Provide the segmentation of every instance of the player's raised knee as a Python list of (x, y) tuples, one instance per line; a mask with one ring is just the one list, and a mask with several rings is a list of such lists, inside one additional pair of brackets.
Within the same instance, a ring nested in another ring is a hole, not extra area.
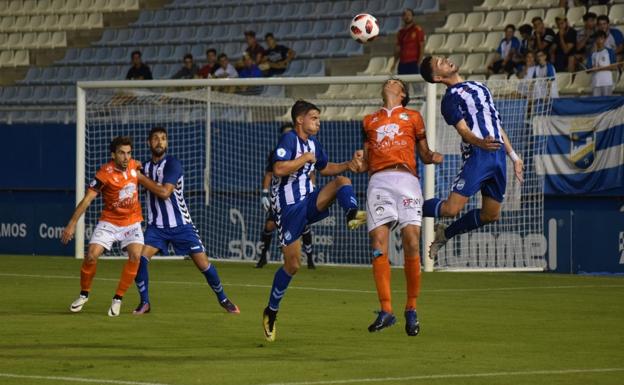
[(342, 176), (337, 176), (335, 179), (336, 184), (340, 187), (346, 185), (350, 185), (352, 184), (350, 179), (348, 177)]
[(481, 211), (480, 216), (481, 222), (486, 223), (490, 223), (498, 221), (500, 218), (500, 212), (491, 212)]

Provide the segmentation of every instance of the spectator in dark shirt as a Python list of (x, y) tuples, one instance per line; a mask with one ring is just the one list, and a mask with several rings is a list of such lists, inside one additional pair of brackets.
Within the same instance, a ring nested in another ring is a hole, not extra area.
[(194, 63), (192, 54), (186, 54), (183, 59), (183, 65), (180, 70), (173, 75), (172, 79), (192, 79), (198, 77), (198, 66)]
[(583, 16), (584, 26), (577, 31), (576, 54), (576, 59), (578, 63), (585, 64), (586, 58), (592, 54), (595, 38), (597, 15), (592, 12), (588, 12)]
[(574, 72), (576, 67), (575, 54), (575, 47), (577, 39), (577, 35), (576, 30), (570, 27), (566, 18), (557, 18), (557, 23), (559, 30), (556, 37), (554, 45), (554, 50), (551, 56), (551, 62), (553, 62), (557, 72)]
[(198, 76), (201, 78), (206, 78), (211, 77), (219, 66), (217, 59), (217, 51), (213, 48), (211, 48), (206, 51), (206, 58), (207, 62), (198, 72)]
[(257, 42), (256, 37), (256, 33), (253, 31), (245, 31), (244, 33), (247, 43), (247, 47), (245, 51), (254, 61), (256, 63), (261, 63), (265, 54), (264, 48)]
[(283, 45), (278, 45), (272, 33), (266, 33), (265, 39), (268, 49), (265, 51), (264, 60), (259, 66), (261, 70), (265, 71), (267, 76), (271, 76), (283, 74), (286, 70), (289, 64), (295, 56), (295, 52), (291, 49)]
[(150, 68), (142, 62), (142, 57), (141, 52), (137, 50), (132, 52), (131, 56), (132, 66), (128, 71), (126, 77), (127, 80), (152, 80), (153, 78)]
[(532, 52), (536, 52), (541, 51), (548, 53), (550, 50), (555, 40), (555, 35), (554, 31), (550, 28), (546, 28), (541, 17), (537, 16), (532, 19), (533, 28), (534, 28), (533, 34), (530, 41), (529, 48)]

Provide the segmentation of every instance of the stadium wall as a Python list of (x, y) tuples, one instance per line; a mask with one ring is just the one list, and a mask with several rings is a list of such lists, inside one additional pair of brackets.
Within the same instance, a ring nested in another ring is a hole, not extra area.
[[(0, 180), (0, 254), (30, 254), (74, 256), (74, 244), (63, 246), (60, 242), (61, 232), (75, 205), (75, 126), (60, 124), (16, 124), (0, 126), (5, 138), (4, 144), (5, 164), (3, 176)], [(561, 195), (547, 195), (545, 201), (545, 230), (548, 241), (547, 259), (549, 270), (562, 273), (595, 272), (624, 273), (624, 200), (622, 196)], [(317, 250), (327, 250), (337, 254), (348, 253), (348, 242), (330, 242), (333, 244), (321, 245)], [(250, 242), (259, 241), (260, 225), (248, 224)], [(257, 171), (261, 173), (265, 155), (263, 150)], [(252, 181), (258, 176), (254, 175), (248, 175)], [(317, 233), (322, 237), (322, 229), (318, 228)]]

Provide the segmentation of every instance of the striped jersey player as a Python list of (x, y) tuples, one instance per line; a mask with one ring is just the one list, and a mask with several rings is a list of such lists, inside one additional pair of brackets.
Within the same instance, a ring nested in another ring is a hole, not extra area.
[(239, 313), (238, 307), (228, 299), (225, 294), (215, 266), (210, 263), (206, 254), (204, 246), (192, 221), (184, 196), (184, 178), (182, 166), (179, 160), (173, 156), (166, 154), (168, 146), (168, 137), (167, 130), (162, 127), (153, 127), (149, 133), (148, 142), (152, 156), (144, 165), (143, 170), (144, 175), (139, 175), (138, 179), (140, 184), (148, 190), (146, 202), (148, 217), (145, 235), (145, 245), (142, 251), (138, 272), (135, 279), (141, 300), (134, 312), (135, 316), (150, 312), (148, 263), (155, 254), (159, 252), (166, 254), (171, 244), (176, 255), (189, 255), (205, 278), (216, 295), (220, 305), (230, 313)]
[(516, 178), (522, 183), (524, 166), (522, 161), (515, 152), (503, 128), (501, 118), (489, 89), (482, 82), (466, 81), (458, 74), (458, 67), (447, 58), (437, 56), (424, 58), (421, 67), (421, 75), (427, 82), (444, 84), (448, 87), (441, 103), (441, 112), (447, 124), (455, 127), (462, 140), (461, 145), (463, 164), (452, 185), (452, 190), (446, 200), (435, 198), (425, 201), (423, 208), (423, 216), (436, 217), (456, 217), (471, 197), (480, 190), (482, 197), (482, 208), (469, 211), (447, 227), (441, 224), (436, 225), (435, 238), (428, 255), (434, 259), (439, 249), (453, 236), (473, 230), (499, 219), (506, 186), (506, 162), (505, 155), (509, 156), (513, 162)]

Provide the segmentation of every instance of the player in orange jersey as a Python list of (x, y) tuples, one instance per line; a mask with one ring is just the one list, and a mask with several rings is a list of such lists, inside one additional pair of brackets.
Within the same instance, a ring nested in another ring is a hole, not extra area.
[(88, 252), (81, 266), (81, 289), (80, 296), (70, 305), (70, 312), (80, 312), (88, 300), (92, 282), (96, 271), (97, 258), (106, 250), (110, 250), (113, 243), (119, 240), (122, 250), (127, 251), (129, 259), (124, 266), (119, 283), (108, 314), (112, 317), (119, 315), (123, 296), (134, 280), (139, 265), (143, 240), (143, 235), (141, 227), (142, 215), (138, 192), (138, 173), (141, 167), (141, 163), (131, 158), (132, 144), (131, 137), (115, 137), (110, 145), (112, 160), (101, 167), (90, 184), (85, 196), (78, 205), (63, 232), (61, 240), (63, 244), (67, 244), (74, 236), (76, 223), (100, 192), (103, 196), (104, 206), (99, 221), (94, 231), (89, 244)]
[(390, 265), (388, 259), (388, 246), (391, 227), (397, 224), (400, 228), (405, 260), (404, 265), (407, 290), (407, 302), (405, 308), (406, 325), (405, 330), (409, 336), (417, 335), (420, 329), (416, 311), (416, 301), (420, 287), (420, 258), (419, 245), (423, 198), (417, 173), (416, 150), (424, 164), (443, 162), (443, 156), (430, 150), (427, 143), (423, 119), (419, 112), (406, 108), (409, 98), (409, 92), (405, 84), (399, 79), (392, 78), (385, 82), (382, 89), (383, 107), (378, 111), (365, 117), (363, 122), (364, 140), (364, 162), (363, 167), (368, 169), (370, 177), (367, 194), (367, 221), (372, 251), (373, 272), (381, 308), (377, 318), (368, 328), (371, 333), (393, 325), (397, 321), (392, 310), (390, 284)]

